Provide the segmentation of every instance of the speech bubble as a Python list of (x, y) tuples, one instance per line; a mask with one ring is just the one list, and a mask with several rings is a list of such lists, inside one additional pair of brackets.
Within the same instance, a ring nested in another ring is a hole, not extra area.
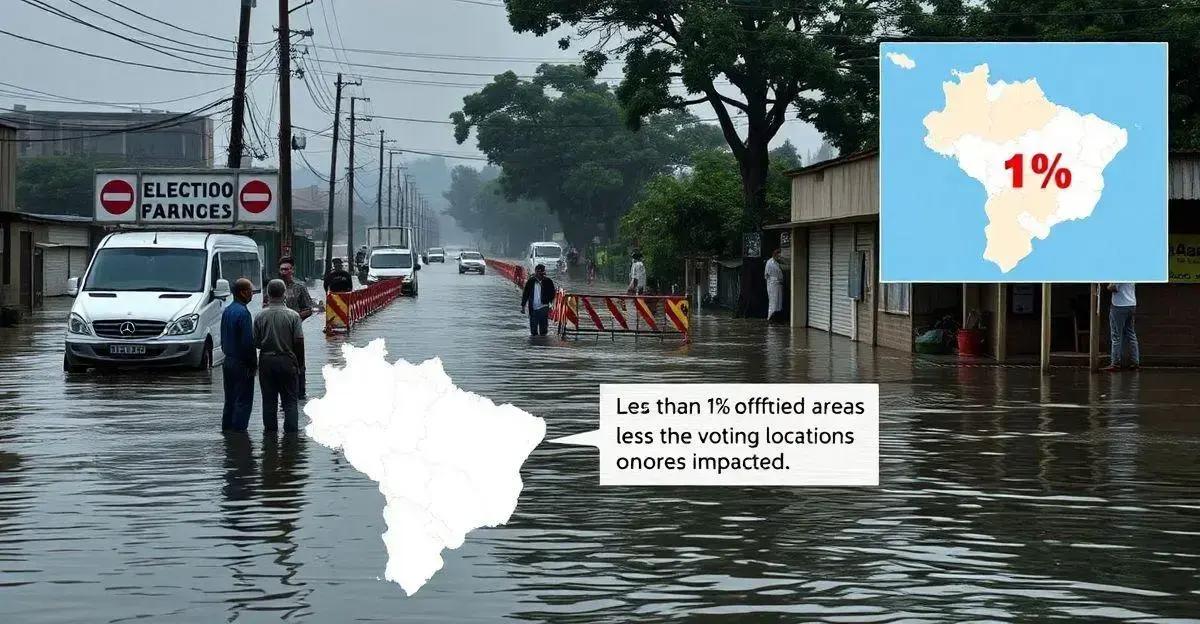
[(600, 485), (678, 486), (701, 485), (748, 486), (878, 486), (879, 455), (879, 392), (877, 384), (601, 384), (599, 429), (548, 441), (556, 443), (597, 447), (600, 452)]

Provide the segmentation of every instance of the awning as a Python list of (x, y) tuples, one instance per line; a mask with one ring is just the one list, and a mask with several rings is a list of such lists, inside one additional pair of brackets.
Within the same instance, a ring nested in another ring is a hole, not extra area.
[(782, 230), (803, 227), (808, 227), (826, 225), (836, 223), (873, 222), (878, 220), (878, 214), (864, 215), (842, 217), (836, 217), (812, 219), (767, 225), (763, 226), (762, 230)]

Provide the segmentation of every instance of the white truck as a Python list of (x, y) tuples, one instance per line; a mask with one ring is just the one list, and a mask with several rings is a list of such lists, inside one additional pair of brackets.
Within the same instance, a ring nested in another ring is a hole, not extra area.
[(401, 293), (417, 296), (419, 291), (417, 271), (421, 270), (416, 251), (412, 246), (413, 240), (413, 231), (411, 227), (369, 227), (367, 231), (367, 257), (364, 277), (359, 277), (368, 285), (384, 279), (402, 279)]

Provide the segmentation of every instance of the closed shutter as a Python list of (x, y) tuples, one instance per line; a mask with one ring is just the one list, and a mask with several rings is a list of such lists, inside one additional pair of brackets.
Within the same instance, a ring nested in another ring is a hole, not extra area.
[(831, 281), (830, 266), (830, 229), (826, 227), (809, 228), (808, 261), (808, 323), (810, 327), (830, 331), (830, 289)]
[(61, 296), (67, 294), (66, 290), (68, 273), (70, 247), (57, 247), (55, 248), (45, 248), (43, 256), (43, 288), (44, 296)]
[(833, 235), (832, 273), (831, 320), (832, 331), (843, 336), (852, 336), (853, 327), (854, 301), (848, 297), (849, 268), (850, 258), (854, 249), (855, 237), (853, 224), (842, 224), (834, 226)]

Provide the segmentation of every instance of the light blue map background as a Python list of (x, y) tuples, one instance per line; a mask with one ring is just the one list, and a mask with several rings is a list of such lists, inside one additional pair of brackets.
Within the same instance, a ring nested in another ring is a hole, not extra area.
[[(1045, 43), (1011, 44), (881, 43), (881, 135), (880, 140), (881, 224), (881, 282), (1167, 282), (1167, 145), (1166, 128), (1167, 50), (1165, 44), (1057, 44)], [(968, 72), (984, 62), (990, 66), (989, 82), (1016, 82), (1036, 78), (1048, 101), (1085, 115), (1091, 113), (1128, 131), (1128, 144), (1103, 171), (1105, 189), (1090, 218), (1056, 223), (1045, 240), (1032, 239), (1033, 251), (1007, 273), (984, 258), (987, 196), (981, 183), (962, 172), (954, 158), (940, 155), (924, 145), (924, 116), (945, 106), (942, 83), (957, 80), (952, 71)], [(887, 59), (888, 52), (905, 53), (917, 66), (906, 70)]]

